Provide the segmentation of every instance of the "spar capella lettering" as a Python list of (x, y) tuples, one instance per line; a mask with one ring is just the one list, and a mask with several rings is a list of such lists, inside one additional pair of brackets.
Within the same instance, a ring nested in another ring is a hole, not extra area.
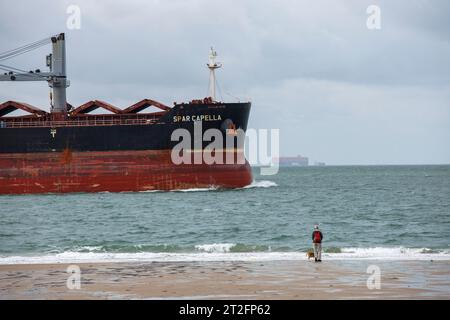
[(173, 122), (183, 122), (202, 121), (221, 121), (222, 119), (221, 115), (217, 115), (213, 114), (214, 115), (205, 114), (207, 115), (204, 114), (200, 115), (179, 115), (173, 116)]

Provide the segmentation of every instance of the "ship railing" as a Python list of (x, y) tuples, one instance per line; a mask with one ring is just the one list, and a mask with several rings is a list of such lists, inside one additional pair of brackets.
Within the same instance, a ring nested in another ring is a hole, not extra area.
[(9, 128), (32, 127), (68, 127), (77, 126), (75, 127), (84, 126), (100, 126), (123, 125), (147, 125), (156, 123), (157, 119), (107, 119), (81, 120), (77, 120), (73, 120), (55, 121), (2, 121), (0, 128)]

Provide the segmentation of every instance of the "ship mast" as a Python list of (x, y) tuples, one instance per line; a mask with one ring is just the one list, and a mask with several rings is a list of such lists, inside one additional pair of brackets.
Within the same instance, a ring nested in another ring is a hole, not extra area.
[(65, 37), (64, 33), (62, 33), (56, 37), (51, 37), (52, 45), (52, 54), (47, 59), (47, 65), (50, 69), (50, 72), (54, 74), (48, 82), (52, 90), (52, 106), (51, 113), (67, 113), (66, 89), (69, 85), (67, 78), (66, 71), (66, 58), (65, 41)]
[[(52, 88), (51, 113), (56, 115), (65, 117), (67, 113), (66, 88), (70, 85), (67, 79), (66, 68), (65, 33), (59, 33), (61, 34), (43, 40), (39, 42), (39, 47), (50, 40), (52, 44), (52, 53), (46, 57), (46, 65), (50, 68), (50, 72), (40, 72), (40, 70), (27, 72), (19, 69), (0, 65), (5, 70), (13, 70), (0, 76), (0, 81), (47, 81), (50, 88)], [(29, 51), (38, 47), (38, 45), (32, 44), (17, 49), (8, 51), (10, 53), (4, 54), (0, 60), (5, 60), (9, 58)], [(24, 50), (18, 50), (22, 48)]]
[(209, 57), (209, 62), (207, 65), (210, 71), (209, 88), (209, 94), (213, 101), (217, 100), (216, 99), (215, 92), (216, 79), (215, 81), (215, 69), (221, 68), (222, 64), (218, 62), (215, 61), (217, 55), (216, 51), (214, 51), (213, 47), (211, 47)]

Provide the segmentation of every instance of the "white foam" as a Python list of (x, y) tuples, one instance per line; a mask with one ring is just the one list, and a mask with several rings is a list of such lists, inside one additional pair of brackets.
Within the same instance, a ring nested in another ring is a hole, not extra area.
[(449, 250), (443, 250), (438, 252), (434, 252), (430, 249), (426, 248), (417, 248), (395, 247), (373, 247), (369, 248), (342, 248), (340, 253), (325, 254), (328, 256), (337, 259), (369, 259), (392, 260), (424, 260), (435, 259), (450, 260), (450, 254)]
[[(275, 182), (267, 180), (264, 180), (258, 181), (255, 180), (250, 184), (241, 188), (236, 188), (237, 190), (241, 189), (262, 188), (267, 188), (274, 187), (278, 186)], [(192, 188), (188, 189), (172, 190), (175, 192), (196, 192), (213, 191), (220, 190), (221, 188), (217, 186), (211, 186), (207, 188)]]
[(213, 243), (215, 244), (210, 244), (196, 245), (195, 248), (197, 250), (210, 253), (225, 253), (230, 251), (230, 249), (237, 245), (233, 243)]
[[(213, 185), (208, 187), (202, 188), (189, 188), (185, 189), (165, 190), (152, 190), (138, 191), (142, 193), (175, 192), (201, 192), (214, 191), (221, 190), (220, 186), (215, 186)], [(260, 188), (266, 188), (275, 187), (279, 185), (273, 181), (265, 180), (258, 181), (255, 180), (250, 184), (241, 188), (236, 188), (235, 190), (243, 189)], [(225, 190), (234, 190), (232, 189), (222, 189)], [(129, 191), (125, 192), (123, 193), (129, 193), (127, 192)]]
[[(71, 251), (55, 254), (51, 254), (39, 256), (0, 256), (0, 264), (39, 264), (62, 263), (90, 263), (113, 262), (177, 262), (230, 261), (274, 261), (307, 260), (305, 252), (229, 252), (234, 244), (209, 244), (195, 246), (199, 252), (191, 253), (154, 253), (150, 252), (130, 253), (83, 252), (75, 252)], [(427, 248), (379, 248), (343, 248), (340, 253), (323, 253), (323, 260), (425, 260), (450, 261), (450, 253), (448, 250), (435, 253), (425, 253)]]
[(75, 251), (78, 252), (82, 252), (89, 251), (87, 252), (99, 251), (103, 249), (103, 247), (101, 246), (79, 246), (81, 247), (77, 247)]
[(193, 253), (152, 253), (148, 252), (142, 253), (104, 253), (82, 252), (64, 252), (64, 253), (40, 256), (18, 256), (0, 257), (0, 264), (40, 264), (63, 263), (90, 263), (113, 262), (192, 262), (215, 261), (266, 261), (289, 260), (299, 260), (305, 258), (305, 253), (294, 252), (286, 253), (212, 253), (205, 252)]
[(263, 180), (259, 181), (254, 180), (251, 184), (242, 188), (242, 189), (259, 188), (267, 188), (274, 187), (278, 186), (278, 184), (272, 181), (267, 180)]

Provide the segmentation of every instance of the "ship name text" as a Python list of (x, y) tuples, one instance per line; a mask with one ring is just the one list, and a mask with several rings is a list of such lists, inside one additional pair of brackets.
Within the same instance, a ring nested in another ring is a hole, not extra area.
[(221, 121), (222, 119), (221, 115), (217, 115), (204, 114), (200, 115), (179, 115), (173, 116), (173, 122), (182, 122), (201, 121)]

